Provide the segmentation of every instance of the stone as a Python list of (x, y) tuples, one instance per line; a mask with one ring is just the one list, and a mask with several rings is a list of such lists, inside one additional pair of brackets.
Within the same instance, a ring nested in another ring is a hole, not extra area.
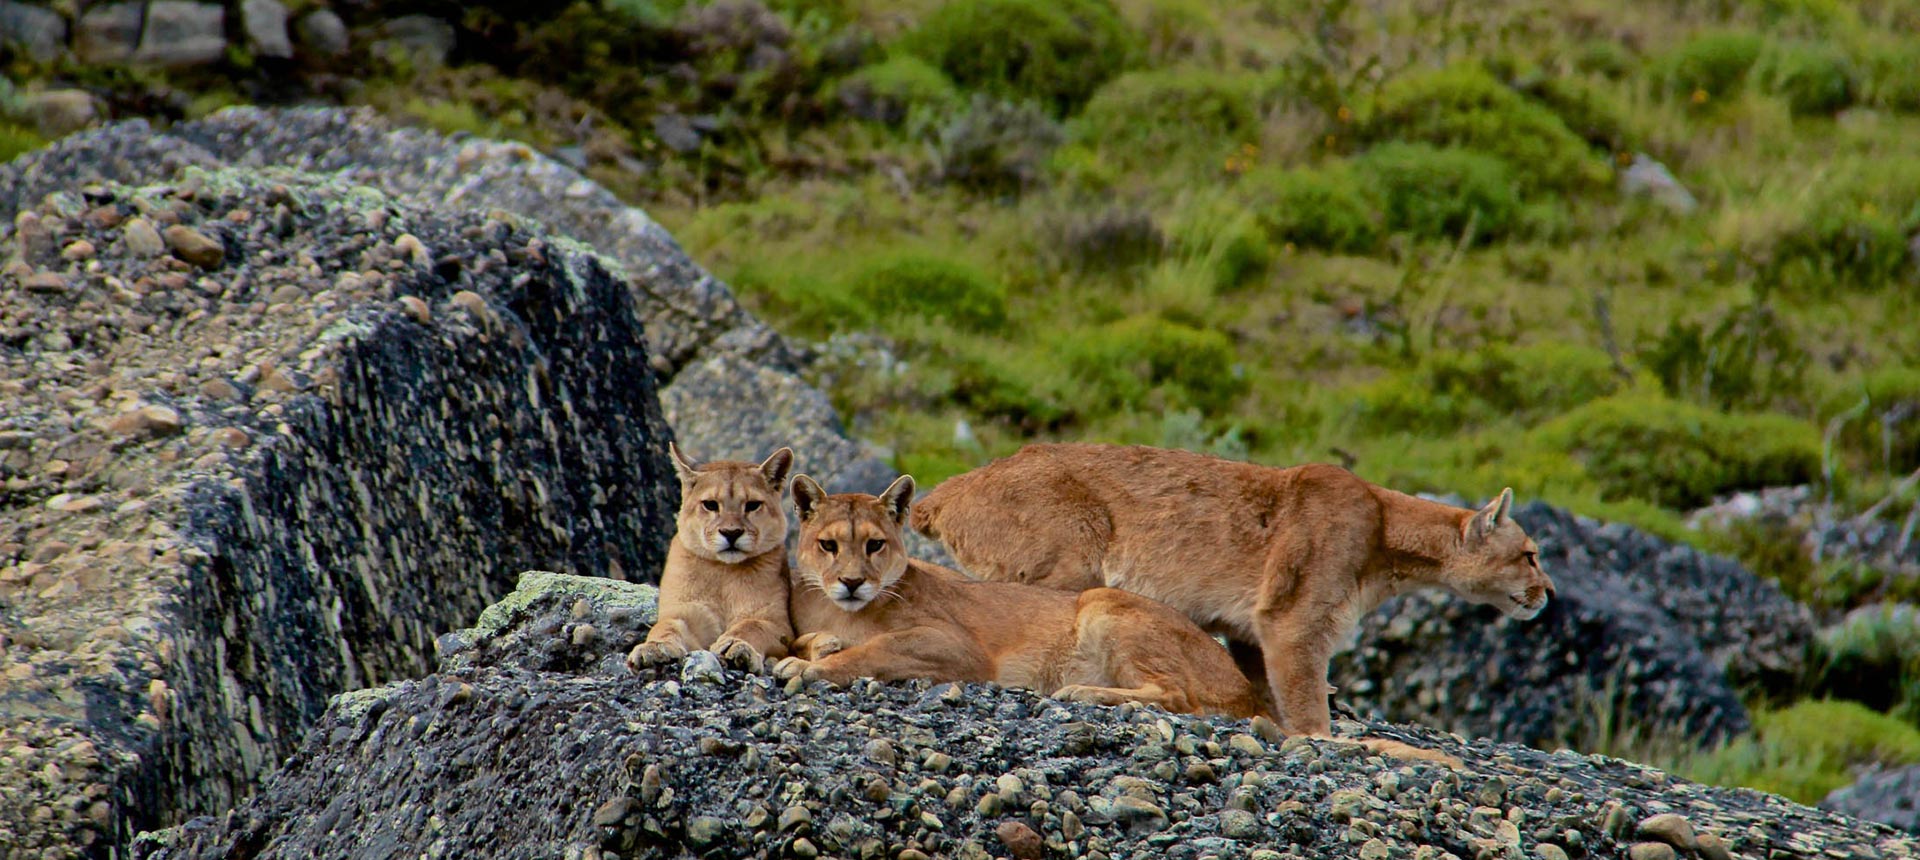
[(721, 684), (726, 682), (726, 674), (724, 666), (719, 656), (710, 651), (701, 650), (691, 652), (686, 658), (680, 673), (681, 683), (689, 685), (700, 683)]
[(1682, 816), (1670, 812), (1651, 816), (1639, 822), (1636, 833), (1640, 839), (1655, 839), (1668, 844), (1688, 853), (1697, 849), (1696, 834), (1690, 823)]
[(0, 0), (0, 43), (23, 52), (32, 59), (42, 63), (53, 61), (66, 51), (67, 27), (65, 19), (53, 10), (10, 0)]
[(1622, 194), (1631, 197), (1645, 197), (1674, 213), (1687, 214), (1698, 208), (1697, 200), (1663, 164), (1643, 153), (1635, 153), (1630, 163), (1620, 174), (1618, 182)]
[(225, 259), (225, 248), (221, 242), (193, 228), (183, 225), (171, 225), (161, 232), (167, 246), (177, 258), (203, 269), (217, 269)]
[(1629, 846), (1628, 855), (1631, 860), (1677, 860), (1678, 855), (1674, 847), (1664, 842), (1637, 842)]
[(242, 0), (240, 11), (248, 47), (256, 57), (280, 59), (291, 59), (294, 54), (292, 41), (289, 35), (287, 8), (278, 0)]
[(1565, 849), (1558, 845), (1551, 843), (1541, 842), (1535, 848), (1534, 853), (1538, 860), (1569, 860), (1569, 855)]
[(1386, 860), (1390, 855), (1390, 850), (1385, 842), (1377, 838), (1370, 838), (1363, 842), (1358, 852), (1358, 856), (1363, 860)]
[(158, 405), (144, 405), (125, 411), (108, 424), (107, 429), (116, 435), (134, 437), (153, 437), (175, 435), (183, 430), (184, 424), (178, 412), (170, 407)]
[(73, 262), (83, 261), (93, 258), (96, 253), (96, 247), (90, 242), (82, 238), (71, 243), (64, 248), (61, 255), (62, 259)]
[(1124, 795), (1113, 800), (1111, 813), (1115, 820), (1133, 833), (1154, 832), (1165, 829), (1168, 825), (1170, 819), (1164, 809), (1152, 802), (1129, 795)]
[(80, 17), (74, 35), (74, 49), (81, 62), (98, 65), (121, 64), (132, 60), (138, 48), (143, 16), (141, 4), (123, 2), (89, 7)]
[(147, 257), (156, 256), (166, 251), (167, 246), (159, 230), (146, 217), (134, 217), (126, 221), (122, 229), (122, 237), (127, 252), (136, 256)]
[(1038, 860), (1045, 855), (1045, 843), (1041, 836), (1025, 823), (1008, 820), (998, 825), (995, 831), (996, 835), (1012, 856), (1021, 860)]
[(885, 739), (877, 738), (869, 741), (864, 748), (864, 756), (870, 761), (890, 767), (897, 765), (897, 756), (892, 744)]
[[(1719, 836), (1708, 833), (1701, 833), (1696, 836), (1698, 854), (1705, 860), (1734, 860), (1734, 856), (1725, 842)], [(1911, 832), (1920, 832), (1920, 828), (1904, 828)]]
[(66, 276), (56, 272), (38, 272), (24, 279), (21, 284), (27, 291), (49, 294), (56, 294), (65, 293), (69, 286)]
[(1245, 842), (1257, 841), (1265, 837), (1259, 818), (1250, 812), (1239, 809), (1225, 809), (1220, 814), (1220, 832), (1228, 838)]
[(632, 798), (623, 796), (608, 800), (596, 808), (592, 816), (593, 825), (600, 827), (616, 827), (621, 825), (629, 815), (633, 814), (638, 805)]
[(144, 22), (139, 44), (131, 59), (135, 62), (168, 67), (183, 67), (210, 64), (224, 59), (227, 45), (225, 37), (225, 8), (219, 4), (191, 2), (184, 0), (157, 0), (146, 5)]
[(810, 825), (812, 821), (812, 814), (810, 810), (803, 806), (794, 805), (787, 808), (781, 813), (778, 819), (778, 830), (785, 832), (796, 830)]
[(688, 840), (693, 846), (704, 849), (722, 840), (726, 833), (726, 825), (721, 819), (711, 816), (696, 816), (687, 823)]
[[(1819, 803), (1820, 807), (1899, 828), (1907, 832), (1920, 834), (1920, 764), (1865, 772), (1854, 783), (1832, 791)], [(1706, 851), (1704, 834), (1701, 838), (1703, 855)]]
[(411, 14), (397, 17), (387, 21), (381, 27), (382, 38), (374, 42), (371, 49), (376, 56), (386, 57), (393, 61), (410, 63), (419, 68), (437, 68), (445, 65), (456, 44), (456, 29), (445, 20), (422, 14)]
[(343, 20), (333, 10), (322, 8), (307, 13), (296, 22), (294, 30), (300, 50), (319, 59), (337, 59), (345, 56), (350, 48), (349, 33)]
[(25, 111), (41, 134), (49, 138), (60, 137), (85, 129), (101, 119), (103, 113), (97, 99), (85, 90), (63, 88), (30, 92), (22, 96)]

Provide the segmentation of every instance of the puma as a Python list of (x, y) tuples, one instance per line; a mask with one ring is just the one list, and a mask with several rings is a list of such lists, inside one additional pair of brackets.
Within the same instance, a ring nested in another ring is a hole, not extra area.
[(697, 466), (669, 442), (669, 452), (681, 485), (682, 502), (661, 579), (658, 617), (645, 640), (633, 648), (626, 661), (631, 670), (681, 659), (693, 650), (711, 650), (728, 663), (755, 671), (762, 671), (767, 657), (785, 657), (792, 630), (787, 610), (788, 564), (785, 542), (789, 530), (779, 489), (794, 459), (792, 450), (782, 447), (760, 464), (720, 460)]
[(1036, 690), (1064, 700), (1109, 704), (1134, 700), (1181, 712), (1247, 717), (1265, 713), (1256, 692), (1224, 649), (1177, 611), (1134, 594), (1104, 587), (1073, 593), (1009, 583), (984, 582), (908, 557), (901, 537), (914, 490), (912, 477), (901, 476), (879, 497), (863, 494), (828, 495), (806, 475), (794, 476), (791, 495), (801, 524), (789, 602), (797, 632), (792, 655), (775, 665), (774, 673), (845, 684), (855, 678), (990, 682)]
[(1107, 586), (1145, 595), (1183, 612), (1204, 629), (1227, 636), (1247, 677), (1265, 681), (1282, 728), (1290, 734), (1329, 736), (1327, 667), (1337, 645), (1353, 636), (1361, 617), (1392, 595), (1423, 586), (1440, 588), (1522, 620), (1536, 616), (1553, 594), (1553, 584), (1537, 564), (1536, 545), (1510, 516), (1511, 489), (1478, 511), (1423, 500), (1366, 482), (1345, 469), (1327, 465), (1267, 467), (1167, 449), (1084, 444), (1038, 444), (942, 483), (912, 510), (912, 525), (942, 543), (968, 572), (986, 579), (1076, 591)]

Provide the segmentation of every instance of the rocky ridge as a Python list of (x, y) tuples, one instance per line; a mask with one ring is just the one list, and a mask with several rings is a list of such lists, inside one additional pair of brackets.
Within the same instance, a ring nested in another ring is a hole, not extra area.
[(993, 685), (862, 682), (843, 689), (734, 672), (706, 652), (636, 677), (620, 666), (619, 651), (644, 633), (653, 595), (645, 586), (530, 573), (504, 609), (489, 610), (484, 628), (457, 634), (438, 674), (339, 698), (314, 732), (254, 799), (225, 816), (204, 818), (143, 840), (136, 855), (151, 858), (323, 856), (810, 857), (1197, 857), (1542, 858), (1914, 857), (1920, 838), (1748, 790), (1705, 788), (1626, 761), (1460, 738), (1429, 729), (1342, 720), (1337, 732), (1388, 737), (1458, 756), (1464, 767), (1378, 758), (1348, 743), (1280, 738), (1271, 723), (1173, 716), (1149, 708), (1072, 705)]

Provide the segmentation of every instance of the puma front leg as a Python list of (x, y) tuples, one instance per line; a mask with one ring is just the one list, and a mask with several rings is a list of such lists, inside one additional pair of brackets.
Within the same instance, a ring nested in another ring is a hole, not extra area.
[(783, 656), (787, 650), (785, 644), (792, 632), (788, 625), (764, 618), (741, 618), (714, 641), (710, 649), (728, 664), (757, 673), (763, 671), (766, 658)]
[(1261, 630), (1265, 673), (1271, 692), (1279, 725), (1286, 734), (1316, 737), (1331, 737), (1331, 716), (1328, 702), (1329, 690), (1327, 676), (1333, 640), (1310, 624), (1289, 624), (1286, 616), (1269, 621)]
[(632, 649), (625, 660), (630, 671), (638, 672), (647, 667), (655, 666), (683, 659), (690, 651), (699, 649), (704, 644), (697, 636), (692, 619), (681, 616), (662, 613), (649, 632), (645, 640)]
[(983, 681), (992, 679), (988, 662), (967, 639), (944, 631), (918, 629), (887, 633), (812, 661), (789, 656), (775, 665), (774, 672), (779, 677), (799, 676), (809, 680), (823, 680), (841, 687), (861, 676), (886, 681), (914, 678), (926, 678), (939, 681)]

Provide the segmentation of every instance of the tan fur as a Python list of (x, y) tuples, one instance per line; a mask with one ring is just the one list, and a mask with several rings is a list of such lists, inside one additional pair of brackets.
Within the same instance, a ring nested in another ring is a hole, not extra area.
[(1096, 703), (1147, 702), (1172, 711), (1249, 716), (1264, 713), (1256, 692), (1220, 646), (1176, 610), (1117, 589), (1091, 589), (1078, 594), (1014, 584), (985, 582), (907, 557), (901, 538), (913, 490), (911, 477), (902, 477), (880, 497), (862, 494), (827, 495), (804, 474), (793, 479), (793, 497), (801, 522), (790, 603), (796, 630), (795, 655), (775, 665), (775, 674), (824, 679), (840, 685), (858, 677), (992, 682), (1036, 690), (1063, 699)]
[(1438, 587), (1522, 619), (1536, 616), (1552, 593), (1552, 582), (1537, 566), (1535, 545), (1509, 516), (1510, 490), (1480, 512), (1434, 503), (1373, 485), (1338, 467), (1317, 464), (1277, 469), (1166, 449), (1069, 444), (1028, 446), (1010, 457), (946, 481), (913, 509), (913, 526), (943, 543), (970, 573), (992, 580), (1077, 590), (1108, 586), (1140, 593), (1179, 609), (1204, 628), (1236, 640), (1243, 670), (1266, 681), (1285, 731), (1326, 737), (1330, 730), (1326, 675), (1335, 647), (1352, 636), (1361, 617), (1391, 595), (1419, 587)]
[(658, 619), (645, 639), (631, 651), (626, 661), (631, 670), (684, 658), (691, 650), (711, 650), (729, 663), (758, 672), (767, 657), (785, 657), (792, 630), (786, 606), (789, 575), (785, 543), (788, 527), (779, 489), (794, 459), (791, 449), (781, 448), (759, 464), (723, 460), (695, 466), (670, 443), (670, 453), (681, 483), (682, 503), (661, 580)]

